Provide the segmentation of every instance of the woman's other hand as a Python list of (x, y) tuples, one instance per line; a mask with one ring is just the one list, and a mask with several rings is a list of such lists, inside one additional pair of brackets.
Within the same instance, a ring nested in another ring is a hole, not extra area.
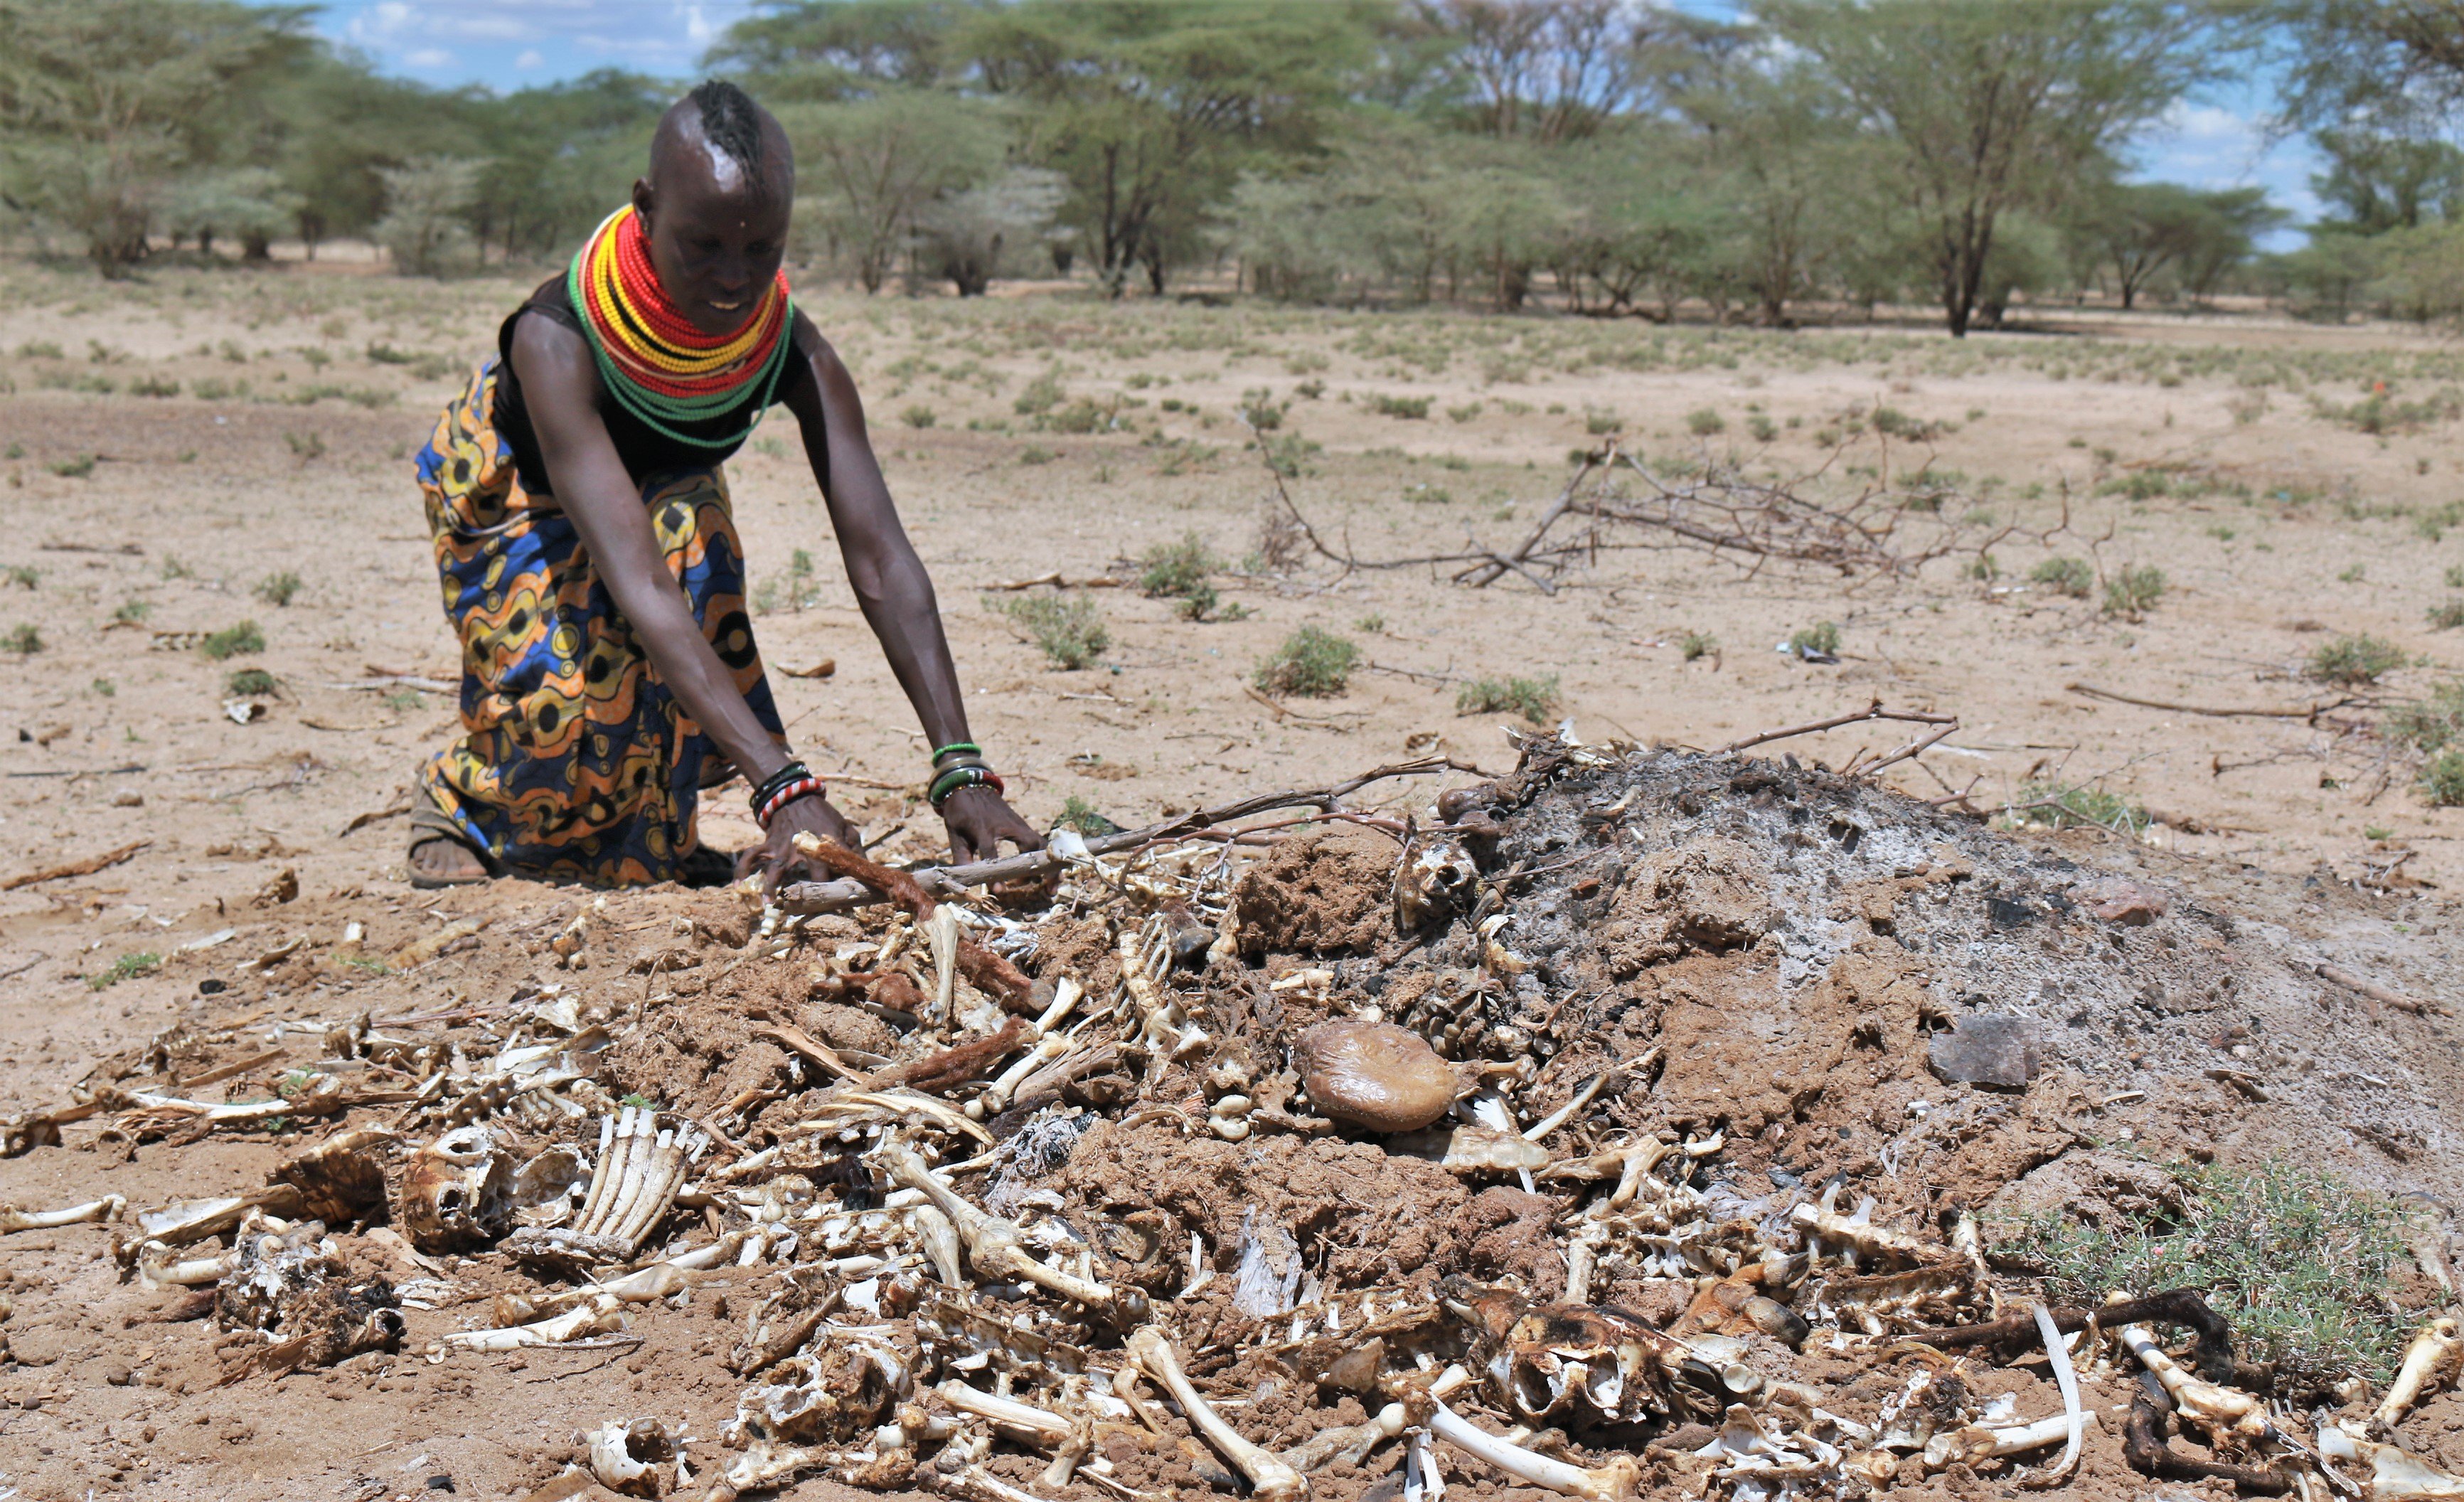
[(953, 863), (961, 865), (999, 857), (1001, 842), (1008, 841), (1021, 852), (1042, 850), (1045, 841), (1013, 810), (995, 789), (979, 784), (956, 789), (943, 802), (940, 810), (949, 833)]

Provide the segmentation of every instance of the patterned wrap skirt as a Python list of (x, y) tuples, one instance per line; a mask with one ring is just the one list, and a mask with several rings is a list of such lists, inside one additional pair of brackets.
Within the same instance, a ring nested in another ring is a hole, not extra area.
[[(443, 607), (461, 643), (461, 738), (425, 764), (420, 780), (436, 811), (500, 871), (613, 887), (677, 879), (697, 849), (695, 812), (699, 790), (729, 779), (736, 770), (661, 680), (554, 497), (527, 494), (518, 483), (512, 453), (492, 424), (497, 358), (488, 359), (444, 413), (415, 462), (439, 570)], [(660, 549), (703, 631), (759, 721), (783, 744), (784, 737), (746, 613), (744, 563), (722, 474), (715, 467), (635, 477)]]

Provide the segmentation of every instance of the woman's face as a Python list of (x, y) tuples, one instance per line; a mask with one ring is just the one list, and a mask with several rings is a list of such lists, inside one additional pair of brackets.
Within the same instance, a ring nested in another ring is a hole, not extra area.
[(700, 334), (715, 337), (735, 333), (752, 316), (782, 262), (793, 195), (792, 168), (783, 150), (765, 152), (761, 170), (752, 171), (701, 140), (698, 129), (683, 132), (674, 149), (654, 155), (651, 177), (636, 182), (633, 200), (646, 232), (652, 265), (670, 300)]

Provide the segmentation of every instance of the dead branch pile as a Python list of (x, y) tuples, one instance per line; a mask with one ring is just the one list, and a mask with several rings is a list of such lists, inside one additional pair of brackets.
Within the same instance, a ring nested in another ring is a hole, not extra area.
[[(1367, 778), (1060, 851), (1060, 883), (1023, 916), (831, 847), (808, 851), (856, 888), (748, 910), (739, 959), (687, 996), (659, 991), (668, 958), (651, 956), (639, 1006), (594, 1016), (556, 983), (416, 1018), (361, 1018), (323, 1038), (330, 1064), (269, 1106), (221, 1107), (103, 1082), (63, 1109), (9, 1124), (11, 1154), (57, 1143), (61, 1122), (112, 1113), (117, 1133), (198, 1135), (280, 1114), (354, 1118), (257, 1186), (136, 1214), (110, 1233), (129, 1275), (211, 1302), (234, 1380), (408, 1344), (435, 1363), (629, 1341), (627, 1327), (716, 1284), (742, 1313), (733, 1347), (710, 1354), (742, 1387), (722, 1433), (613, 1415), (587, 1438), (590, 1474), (627, 1494), (737, 1498), (814, 1477), (972, 1498), (1354, 1495), (1393, 1472), (1415, 1502), (1469, 1474), (1595, 1500), (1662, 1492), (1753, 1501), (1876, 1491), (1957, 1470), (2057, 1487), (2106, 1454), (2148, 1476), (2393, 1499), (2464, 1494), (2399, 1444), (2397, 1425), (2464, 1360), (2454, 1318), (2430, 1321), (2381, 1402), (2317, 1371), (2243, 1360), (2226, 1316), (2185, 1289), (2079, 1309), (1991, 1263), (1971, 1205), (2025, 1170), (1978, 1157), (2009, 1105), (1960, 1081), (2023, 1092), (2048, 1069), (2046, 1044), (2009, 1014), (1944, 1016), (1908, 960), (2088, 904), (2079, 867), (2013, 858), (1972, 825), (1848, 780), (1740, 758), (1591, 747), (1550, 736), (1526, 741), (1513, 773), (1456, 787), (1398, 823), (1347, 807)], [(778, 1051), (777, 1071), (751, 1088), (653, 1072), (648, 1048), (676, 1016)], [(2084, 965), (2182, 916), (2144, 893), (2109, 894), (2076, 940)], [(1803, 1130), (1842, 1141), (1877, 1143), (1855, 1193), (1783, 1166)], [(354, 1268), (333, 1236), (385, 1221), (423, 1275), (397, 1283)], [(734, 1016), (718, 983), (750, 967), (795, 978), (796, 1016)], [(1237, 820), (1295, 806), (1321, 821), (1244, 866)], [(2167, 930), (2132, 961), (2148, 985), (2213, 981)], [(1994, 1372), (2039, 1350), (2058, 1399), (1993, 1397)], [(109, 1201), (0, 1222), (8, 1229), (115, 1221), (124, 1206)], [(2052, 931), (1996, 969), (2014, 986), (2061, 960)], [(587, 912), (547, 946), (560, 964), (595, 942)], [(413, 1336), (404, 1311), (456, 1310), (459, 1327)], [(2090, 1384), (2126, 1390), (2127, 1420), (2081, 1396)], [(183, 1046), (169, 1037), (116, 1071), (123, 1080)]]

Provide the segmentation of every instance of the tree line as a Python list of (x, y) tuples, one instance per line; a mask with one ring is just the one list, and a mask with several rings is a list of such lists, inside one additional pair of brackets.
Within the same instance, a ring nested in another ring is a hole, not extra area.
[[(2452, 211), (2464, 207), (2464, 155), (2449, 140), (2464, 83), (2464, 0), (1757, 0), (1732, 23), (1614, 0), (777, 0), (726, 33), (705, 66), (742, 82), (781, 115), (799, 154), (798, 255), (877, 289), (942, 280), (970, 295), (1002, 276), (1084, 273), (1108, 293), (1167, 295), (1191, 273), (1236, 274), (1244, 291), (1301, 302), (1474, 302), (1510, 311), (1541, 297), (1573, 312), (1670, 319), (1681, 306), (1785, 324), (1811, 303), (1929, 302), (1954, 334), (1999, 323), (2014, 299), (2101, 294), (2126, 307), (2251, 288), (2332, 314), (2364, 305), (2428, 319), (2464, 312)], [(609, 70), (548, 88), (437, 90), (385, 77), (309, 32), (310, 9), (203, 0), (0, 0), (0, 204), (38, 235), (75, 243), (107, 276), (183, 245), (264, 257), (276, 238), (371, 237), (407, 273), (558, 257), (625, 194), (674, 82)], [(2131, 144), (2203, 91), (2252, 72), (2281, 80), (2280, 126), (2312, 132), (2328, 167), (2316, 186), (2333, 212), (2289, 255), (2255, 254), (2285, 216), (2260, 193), (2129, 181)]]

